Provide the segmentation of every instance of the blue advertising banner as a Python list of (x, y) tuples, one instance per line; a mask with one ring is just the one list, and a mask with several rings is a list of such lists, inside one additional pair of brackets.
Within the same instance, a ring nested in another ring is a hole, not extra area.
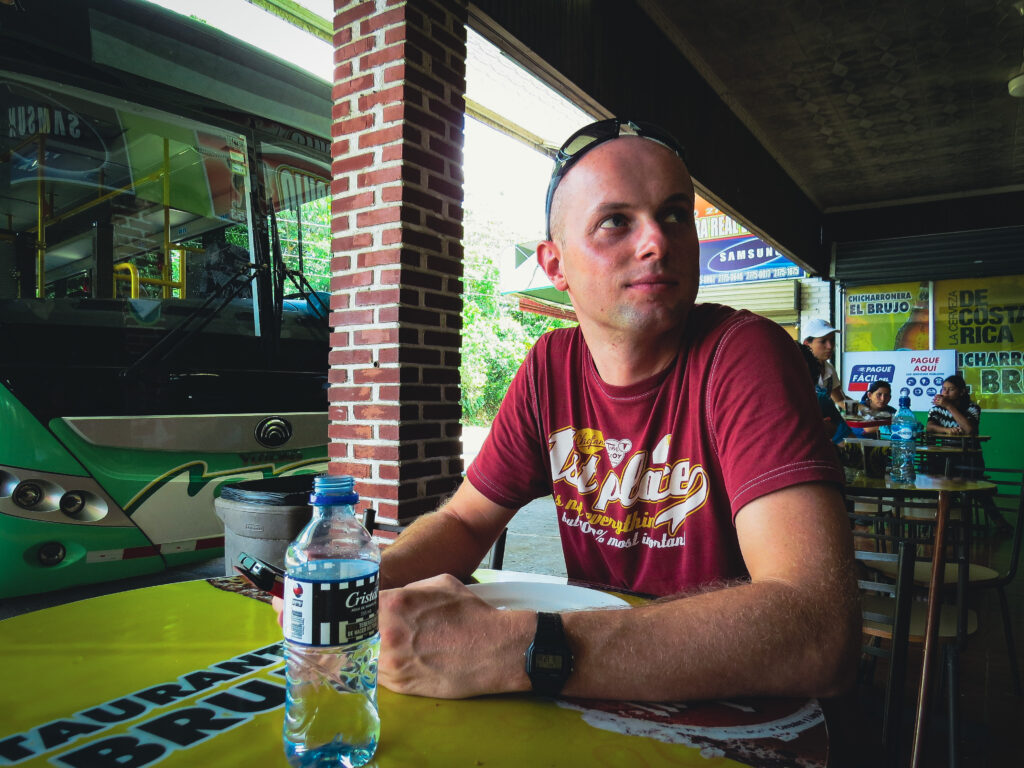
[(910, 392), (912, 411), (926, 411), (930, 409), (933, 397), (940, 391), (943, 379), (956, 372), (956, 350), (946, 349), (942, 350), (904, 350), (894, 351), (848, 352), (843, 355), (843, 376), (844, 390), (851, 399), (859, 400), (874, 380), (882, 379), (890, 382), (893, 396), (892, 406), (896, 407), (900, 389), (906, 387)]
[(724, 214), (697, 195), (695, 202), (695, 222), (700, 243), (700, 284), (703, 286), (798, 278), (805, 276), (803, 269), (787, 259), (782, 253), (752, 234), (739, 223)]

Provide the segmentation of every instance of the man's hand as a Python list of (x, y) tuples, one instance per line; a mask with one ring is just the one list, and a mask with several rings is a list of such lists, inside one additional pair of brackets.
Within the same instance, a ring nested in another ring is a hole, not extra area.
[(525, 674), (523, 654), (533, 635), (536, 623), (535, 613), (523, 611), (500, 611), (488, 605), (451, 575), (440, 575), (399, 588), (381, 591), (379, 617), (382, 645), (378, 670), (380, 683), (394, 692), (442, 698), (459, 698), (498, 692), (529, 690), (529, 681)]

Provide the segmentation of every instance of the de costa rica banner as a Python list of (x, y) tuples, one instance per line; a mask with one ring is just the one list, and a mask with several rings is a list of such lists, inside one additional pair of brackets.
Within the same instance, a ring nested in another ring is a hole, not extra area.
[(972, 397), (983, 408), (1024, 410), (1024, 276), (1003, 276), (995, 278), (951, 280), (939, 281), (935, 283), (936, 345), (954, 347), (957, 355), (957, 366), (971, 389)]

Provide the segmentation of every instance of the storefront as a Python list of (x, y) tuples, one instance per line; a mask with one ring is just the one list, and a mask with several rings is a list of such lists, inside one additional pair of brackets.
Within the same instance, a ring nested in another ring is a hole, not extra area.
[[(1020, 274), (1024, 244), (1024, 228), (1004, 228), (938, 236), (838, 245), (835, 272), (841, 288), (843, 334), (841, 339), (843, 354), (911, 350), (950, 350), (955, 356), (955, 370), (964, 377), (973, 398), (983, 410), (981, 432), (994, 437), (986, 451), (986, 461), (993, 466), (1024, 466), (1024, 451), (1017, 436), (1024, 427), (1024, 275)], [(852, 368), (843, 362), (844, 383), (850, 379)]]

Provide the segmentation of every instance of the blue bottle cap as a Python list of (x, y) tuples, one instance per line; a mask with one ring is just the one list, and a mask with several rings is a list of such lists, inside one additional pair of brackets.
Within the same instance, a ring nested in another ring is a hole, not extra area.
[(355, 504), (360, 497), (354, 491), (354, 477), (346, 475), (333, 476), (327, 475), (317, 475), (314, 479), (314, 487), (310, 499), (310, 503), (315, 505), (332, 504)]

